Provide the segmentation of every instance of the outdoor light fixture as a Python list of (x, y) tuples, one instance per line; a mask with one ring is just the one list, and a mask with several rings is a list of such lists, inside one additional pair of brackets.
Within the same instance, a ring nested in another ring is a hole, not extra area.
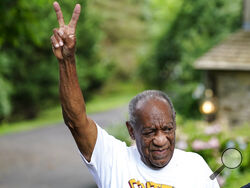
[(215, 113), (216, 110), (215, 105), (211, 100), (207, 100), (203, 101), (203, 102), (201, 106), (201, 112), (204, 114), (211, 114)]
[(214, 120), (215, 118), (215, 114), (217, 110), (215, 97), (213, 95), (213, 91), (210, 89), (206, 89), (205, 92), (205, 98), (202, 102), (200, 106), (200, 112), (205, 115), (207, 120), (210, 121)]

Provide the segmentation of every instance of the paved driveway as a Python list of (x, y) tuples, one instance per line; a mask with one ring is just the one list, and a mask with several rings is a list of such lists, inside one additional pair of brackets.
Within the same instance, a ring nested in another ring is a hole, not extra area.
[[(77, 149), (71, 134), (67, 128), (63, 123), (55, 125), (36, 129), (30, 131), (6, 135), (0, 137), (0, 187), (3, 188), (96, 188), (96, 186), (91, 175), (81, 160)], [(91, 116), (94, 120), (103, 127), (118, 124), (125, 121), (127, 109), (125, 106), (114, 110), (92, 115)]]

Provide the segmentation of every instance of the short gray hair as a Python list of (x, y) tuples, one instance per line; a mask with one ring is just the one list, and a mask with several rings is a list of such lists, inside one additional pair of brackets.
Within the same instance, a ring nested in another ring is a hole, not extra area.
[(170, 99), (167, 94), (161, 91), (157, 90), (146, 90), (138, 94), (130, 101), (129, 106), (129, 120), (133, 127), (136, 123), (136, 107), (139, 101), (146, 100), (154, 98), (160, 98), (165, 100), (170, 106), (172, 112), (172, 116), (174, 123), (176, 115), (174, 107)]

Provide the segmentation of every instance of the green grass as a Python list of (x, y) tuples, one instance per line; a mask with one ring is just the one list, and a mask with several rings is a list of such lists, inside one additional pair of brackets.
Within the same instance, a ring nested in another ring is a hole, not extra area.
[(240, 126), (236, 126), (232, 128), (231, 135), (229, 136), (234, 137), (236, 136), (234, 135), (240, 135), (245, 137), (249, 137), (250, 135), (249, 131), (250, 131), (249, 123), (244, 123), (244, 124)]
[[(89, 101), (86, 104), (87, 113), (90, 114), (104, 111), (122, 106), (127, 104), (133, 96), (141, 90), (141, 87), (138, 87), (138, 84), (128, 83), (118, 83), (112, 82), (111, 84), (107, 83), (103, 90), (99, 92)], [(47, 126), (51, 125), (56, 123), (63, 122), (63, 120), (60, 105), (55, 107), (51, 108), (41, 112), (37, 118), (33, 120), (26, 120), (18, 122), (10, 123), (4, 123), (0, 125), (0, 135), (16, 132), (24, 131), (29, 130), (40, 127)]]
[[(16, 132), (28, 130), (39, 127), (53, 124), (58, 123), (63, 121), (61, 109), (61, 106), (57, 106), (50, 109), (43, 111), (36, 119), (32, 120), (27, 120), (19, 122), (11, 123), (5, 123), (0, 126), (0, 135), (13, 132)], [(86, 106), (88, 114), (99, 112), (100, 112), (114, 108), (124, 105), (128, 102), (131, 97), (132, 96), (109, 96), (105, 98), (96, 98), (89, 102)]]
[(42, 112), (41, 113), (36, 119), (32, 120), (25, 120), (17, 122), (9, 123), (5, 123), (1, 124), (0, 129), (0, 135), (6, 134), (9, 133), (24, 131), (36, 128), (43, 126), (47, 126), (52, 124), (57, 123), (62, 121), (61, 109), (60, 106), (59, 106), (48, 109)]

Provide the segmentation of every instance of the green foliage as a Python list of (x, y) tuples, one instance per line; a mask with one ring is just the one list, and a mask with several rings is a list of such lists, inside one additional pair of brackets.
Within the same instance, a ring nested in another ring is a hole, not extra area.
[(116, 138), (126, 143), (128, 145), (126, 146), (131, 146), (132, 142), (132, 140), (129, 135), (128, 131), (125, 125), (118, 125), (116, 126), (112, 126), (107, 128), (107, 132), (112, 135)]
[[(48, 1), (44, 0), (33, 0), (29, 1), (23, 0), (15, 0), (11, 1), (5, 0), (0, 2), (0, 48), (2, 53), (0, 57), (0, 82), (1, 86), (0, 97), (0, 119), (10, 119), (22, 117), (31, 118), (35, 117), (41, 109), (46, 108), (52, 104), (58, 104), (58, 68), (57, 61), (53, 54), (51, 49), (50, 38), (53, 28), (58, 27), (56, 15), (53, 9), (52, 0)], [(77, 60), (78, 72), (80, 80), (81, 89), (87, 91), (88, 95), (102, 85), (102, 84), (108, 76), (107, 65), (100, 61), (97, 45), (100, 38), (100, 34), (98, 18), (88, 14), (88, 8), (86, 1), (80, 0), (77, 2), (82, 4), (82, 13), (78, 22), (77, 33)], [(59, 1), (63, 12), (66, 25), (71, 17), (75, 3), (78, 3), (69, 0)]]
[(229, 175), (223, 187), (224, 188), (228, 188), (243, 187), (243, 186), (248, 184), (250, 179), (250, 173), (248, 172), (240, 173), (238, 169), (231, 170), (231, 171), (226, 169), (229, 173)]
[(6, 54), (2, 53), (0, 55), (0, 84), (1, 88), (0, 93), (0, 120), (9, 115), (11, 111), (10, 97), (9, 99), (9, 97), (11, 93), (11, 86), (6, 77), (9, 73), (10, 69), (9, 68), (9, 64), (8, 57)]
[[(240, 27), (241, 23), (240, 14), (241, 16), (241, 0), (232, 1), (220, 0), (212, 0), (208, 1), (204, 0), (184, 0), (178, 3), (174, 6), (174, 2), (170, 0), (168, 1), (172, 8), (166, 8), (166, 10), (172, 10), (171, 13), (162, 14), (162, 18), (159, 23), (162, 27), (162, 20), (165, 19), (167, 24), (158, 37), (157, 41), (152, 51), (141, 64), (139, 71), (141, 79), (151, 88), (155, 88), (165, 90), (169, 93), (178, 112), (186, 116), (193, 116), (198, 115), (198, 101), (192, 98), (192, 94), (195, 88), (201, 81), (201, 76), (199, 72), (194, 70), (193, 66), (193, 62), (206, 51), (221, 40), (231, 32)], [(167, 2), (165, 2), (158, 0), (158, 3), (153, 3), (154, 7), (158, 6), (159, 10), (163, 10), (165, 6), (161, 6)], [(172, 14), (170, 18), (165, 18), (171, 14)], [(155, 16), (159, 20), (160, 15)]]
[(148, 21), (148, 0), (118, 0), (120, 1), (108, 0), (101, 1), (89, 1), (89, 7), (92, 12), (100, 17), (100, 26), (103, 33), (101, 42), (99, 47), (101, 51), (102, 59), (104, 61), (112, 61), (116, 66), (112, 73), (112, 77), (116, 80), (119, 80), (120, 82), (127, 81), (134, 77), (134, 73), (137, 65), (138, 60), (138, 56), (143, 54), (148, 45), (148, 26), (149, 28)]
[(0, 91), (0, 119), (9, 115), (11, 111), (11, 106), (9, 97), (10, 93), (10, 84), (5, 80), (2, 79), (4, 78), (0, 78), (0, 84), (3, 89), (4, 87), (4, 89)]

